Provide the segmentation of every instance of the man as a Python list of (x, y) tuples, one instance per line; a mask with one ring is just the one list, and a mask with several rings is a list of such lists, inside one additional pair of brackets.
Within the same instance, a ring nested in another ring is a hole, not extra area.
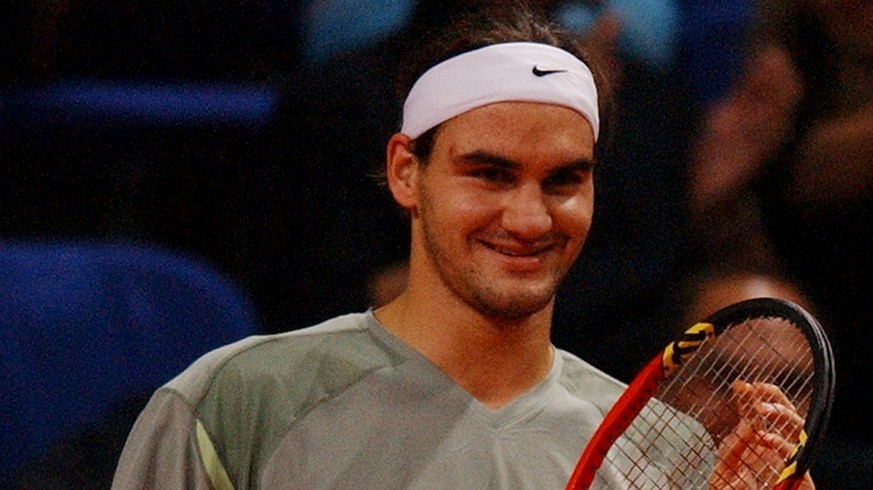
[(403, 127), (387, 145), (387, 182), (394, 199), (408, 212), (412, 234), (408, 286), (397, 299), (374, 311), (335, 318), (317, 326), (284, 334), (246, 339), (208, 354), (155, 394), (135, 426), (120, 461), (114, 488), (563, 488), (586, 442), (624, 386), (571, 354), (553, 348), (549, 338), (555, 292), (583, 246), (593, 215), (593, 170), (600, 123), (597, 86), (591, 70), (552, 29), (527, 14), (515, 11), (504, 19), (472, 17), (458, 23), (451, 32), (416, 51), (418, 59), (409, 62), (412, 84), (403, 109)]

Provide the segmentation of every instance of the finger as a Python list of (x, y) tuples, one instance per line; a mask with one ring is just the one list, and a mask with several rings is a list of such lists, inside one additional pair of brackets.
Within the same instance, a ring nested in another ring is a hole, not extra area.
[(729, 467), (736, 467), (743, 458), (743, 454), (750, 445), (753, 438), (756, 437), (756, 431), (750, 424), (745, 421), (741, 421), (732, 434), (724, 439), (723, 443), (719, 446), (719, 458)]
[(741, 400), (748, 401), (752, 400), (759, 401), (766, 401), (783, 404), (794, 409), (794, 406), (779, 386), (770, 383), (760, 382), (748, 382), (740, 380), (735, 380), (730, 387), (737, 393)]
[(784, 460), (772, 445), (780, 441), (774, 441), (768, 442), (764, 440), (764, 434), (751, 428), (748, 424), (742, 424), (731, 436), (725, 439), (719, 450), (719, 461), (715, 468), (711, 482), (711, 488), (721, 489), (748, 488), (757, 488), (764, 474), (768, 473), (768, 467), (772, 472), (776, 468), (781, 468)]
[(796, 408), (778, 386), (768, 383), (758, 382), (750, 383), (736, 379), (731, 386), (732, 391), (736, 394), (736, 408), (739, 415), (743, 418), (755, 422), (756, 427), (769, 430), (777, 426), (781, 432), (789, 428), (789, 432), (783, 432), (786, 436), (796, 434), (798, 428), (803, 425), (803, 419), (797, 412)]
[(796, 440), (804, 424), (804, 418), (799, 415), (792, 407), (777, 403), (764, 402), (755, 404), (755, 409), (757, 413), (756, 419), (763, 421), (768, 432), (775, 432), (788, 439)]
[(738, 413), (742, 418), (750, 420), (754, 417), (754, 411), (752, 406), (756, 398), (753, 396), (754, 388), (751, 384), (741, 380), (736, 380), (731, 383), (731, 389), (734, 393), (736, 397), (736, 405)]
[(779, 386), (773, 384), (761, 382), (754, 382), (752, 385), (752, 389), (759, 400), (764, 400), (784, 405), (788, 407), (792, 410), (796, 410), (796, 408)]
[(778, 434), (768, 433), (761, 436), (760, 440), (770, 448), (776, 451), (781, 461), (784, 461), (788, 459), (796, 445)]

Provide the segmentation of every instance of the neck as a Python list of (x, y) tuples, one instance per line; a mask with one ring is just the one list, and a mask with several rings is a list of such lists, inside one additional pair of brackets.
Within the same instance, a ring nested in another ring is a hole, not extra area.
[(490, 408), (499, 408), (525, 393), (547, 376), (552, 366), (553, 352), (550, 339), (551, 306), (529, 317), (513, 320), (488, 317), (461, 303), (448, 306), (428, 295), (419, 295), (413, 290), (407, 290), (393, 302), (378, 310), (375, 315), (389, 331), (425, 356), (474, 397)]

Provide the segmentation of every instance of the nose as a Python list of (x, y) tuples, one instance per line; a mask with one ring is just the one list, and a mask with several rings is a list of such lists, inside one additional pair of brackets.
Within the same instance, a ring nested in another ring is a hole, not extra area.
[(502, 217), (502, 226), (508, 232), (525, 239), (536, 239), (541, 237), (551, 230), (553, 222), (546, 198), (538, 185), (526, 185), (518, 188), (507, 196)]

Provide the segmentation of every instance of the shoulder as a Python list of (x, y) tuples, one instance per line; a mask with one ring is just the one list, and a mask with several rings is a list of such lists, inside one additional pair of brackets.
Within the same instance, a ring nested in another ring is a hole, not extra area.
[(281, 440), (294, 424), (325, 402), (341, 394), (369, 375), (383, 368), (404, 363), (405, 357), (387, 344), (371, 312), (338, 317), (313, 327), (275, 335), (250, 337), (208, 353), (160, 390), (159, 395), (183, 401), (203, 435), (208, 438), (228, 472), (243, 481), (255, 477)]
[(200, 406), (211, 397), (245, 393), (247, 399), (262, 389), (291, 388), (290, 383), (299, 388), (302, 384), (318, 382), (339, 385), (349, 383), (375, 369), (400, 362), (398, 355), (381, 341), (372, 331), (374, 320), (368, 312), (337, 317), (315, 326), (280, 334), (250, 337), (214, 350), (203, 356), (163, 388), (177, 393), (192, 407)]
[(609, 375), (573, 354), (557, 348), (556, 355), (561, 356), (562, 365), (558, 381), (572, 396), (589, 401), (595, 405), (603, 412), (607, 411), (626, 388), (626, 384)]

